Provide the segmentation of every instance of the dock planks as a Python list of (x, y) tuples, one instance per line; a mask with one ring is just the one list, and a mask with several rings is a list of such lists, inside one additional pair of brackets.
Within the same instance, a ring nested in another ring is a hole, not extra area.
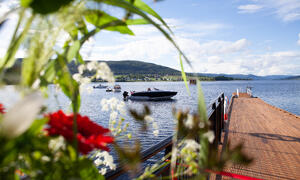
[[(244, 143), (244, 152), (254, 159), (253, 163), (247, 167), (234, 165), (229, 165), (224, 170), (228, 172), (264, 179), (300, 179), (300, 117), (294, 115), (288, 112), (270, 105), (258, 98), (241, 97), (234, 99), (230, 116), (230, 121), (228, 131), (228, 139), (232, 145), (242, 142)], [(223, 179), (228, 179), (227, 177), (223, 177)]]

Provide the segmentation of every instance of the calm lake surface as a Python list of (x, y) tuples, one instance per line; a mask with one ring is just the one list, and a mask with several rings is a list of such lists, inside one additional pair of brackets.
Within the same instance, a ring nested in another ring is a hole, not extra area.
[[(187, 92), (183, 82), (119, 82), (122, 88), (122, 92), (131, 90), (140, 91), (155, 87), (159, 89), (177, 91), (178, 93), (173, 99), (172, 101), (154, 102), (138, 101), (126, 101), (125, 103), (128, 108), (132, 108), (141, 109), (143, 104), (148, 105), (152, 111), (152, 116), (159, 126), (159, 134), (156, 138), (151, 131), (154, 131), (150, 128), (148, 132), (140, 132), (138, 124), (129, 116), (125, 117), (125, 122), (129, 122), (130, 124), (128, 131), (133, 133), (133, 137), (138, 137), (141, 141), (144, 148), (150, 147), (158, 142), (171, 135), (174, 129), (175, 124), (172, 113), (172, 108), (174, 107), (180, 109), (190, 109), (190, 111), (195, 111), (197, 107), (197, 87), (194, 85), (189, 85), (191, 96)], [(224, 92), (226, 97), (230, 98), (232, 93), (238, 88), (245, 90), (246, 86), (250, 86), (253, 87), (253, 95), (259, 97), (268, 103), (288, 111), (295, 114), (300, 115), (300, 81), (295, 80), (274, 80), (272, 81), (228, 81), (206, 82), (202, 82), (202, 86), (206, 102), (207, 105), (220, 94)], [(86, 91), (82, 93), (82, 100), (80, 114), (89, 116), (94, 121), (105, 127), (108, 127), (109, 113), (101, 111), (101, 99), (115, 97), (121, 100), (123, 100), (122, 93), (105, 92), (105, 89), (94, 89), (90, 94)], [(68, 99), (60, 92), (56, 93), (55, 86), (50, 85), (49, 90), (49, 97), (47, 101), (49, 107), (48, 111), (56, 111), (60, 109), (67, 111), (71, 108)], [(9, 107), (19, 98), (13, 90), (13, 86), (9, 86), (0, 90), (0, 102)], [(96, 83), (88, 85), (89, 86), (97, 85)], [(55, 93), (57, 98), (54, 97)]]

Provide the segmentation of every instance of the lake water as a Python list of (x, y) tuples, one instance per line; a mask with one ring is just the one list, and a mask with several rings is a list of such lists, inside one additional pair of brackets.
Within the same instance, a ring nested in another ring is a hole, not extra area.
[[(152, 88), (154, 87), (159, 89), (177, 91), (177, 95), (173, 97), (173, 101), (154, 102), (128, 101), (125, 102), (126, 106), (130, 108), (141, 109), (142, 105), (145, 104), (149, 106), (152, 111), (152, 116), (159, 126), (159, 134), (156, 138), (152, 132), (151, 127), (148, 132), (143, 131), (143, 132), (138, 131), (139, 127), (137, 123), (129, 116), (125, 116), (125, 122), (129, 122), (130, 124), (128, 131), (133, 133), (133, 137), (140, 137), (144, 149), (145, 148), (149, 147), (171, 135), (174, 129), (175, 124), (172, 113), (172, 108), (196, 110), (197, 106), (197, 87), (194, 85), (189, 85), (191, 96), (187, 92), (183, 82), (120, 82), (122, 89), (128, 91), (132, 90), (139, 91), (145, 90), (149, 87)], [(300, 115), (300, 81), (286, 80), (275, 80), (271, 81), (228, 81), (206, 82), (202, 82), (202, 86), (206, 102), (208, 104), (216, 97), (223, 92), (230, 98), (232, 93), (238, 88), (245, 90), (246, 86), (250, 86), (253, 87), (253, 95), (259, 97), (268, 103), (288, 111), (295, 114)], [(105, 127), (108, 127), (109, 113), (101, 111), (101, 107), (100, 103), (102, 98), (108, 98), (115, 97), (121, 100), (123, 100), (122, 93), (105, 92), (105, 89), (94, 89), (90, 94), (86, 91), (82, 93), (82, 102), (80, 112), (83, 115), (87, 115), (94, 121)], [(69, 101), (61, 92), (57, 93), (54, 86), (50, 85), (49, 90), (49, 99), (46, 101), (49, 106), (48, 111), (55, 111), (59, 109), (62, 109), (66, 111), (70, 109)], [(9, 107), (19, 98), (13, 91), (13, 87), (10, 86), (0, 90), (0, 102)], [(54, 94), (57, 94), (58, 99), (54, 98)], [(97, 85), (95, 84), (90, 84), (89, 86)]]

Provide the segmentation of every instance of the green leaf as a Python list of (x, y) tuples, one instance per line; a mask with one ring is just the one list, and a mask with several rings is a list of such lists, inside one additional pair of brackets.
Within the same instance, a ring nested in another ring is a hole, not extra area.
[(85, 63), (80, 53), (78, 51), (77, 58), (77, 59), (80, 64), (84, 64)]
[(206, 109), (206, 106), (204, 96), (201, 85), (199, 80), (197, 78), (197, 82), (198, 96), (198, 111), (200, 118), (206, 122), (208, 121)]
[(74, 146), (69, 145), (68, 144), (67, 149), (69, 153), (69, 156), (71, 160), (71, 161), (75, 161), (77, 159), (76, 150), (72, 147)]
[(31, 126), (27, 131), (27, 133), (31, 134), (32, 135), (36, 135), (41, 132), (44, 127), (44, 126), (48, 120), (49, 119), (44, 118), (42, 119), (38, 119), (33, 122)]
[(80, 41), (78, 40), (76, 40), (72, 46), (68, 49), (67, 58), (68, 62), (71, 62), (72, 60), (77, 54), (80, 48)]
[(80, 32), (84, 35), (88, 34), (89, 31), (88, 31), (84, 18), (86, 17), (80, 17), (80, 20), (76, 23), (78, 23), (78, 28)]
[(35, 76), (35, 70), (36, 68), (35, 63), (33, 58), (25, 58), (24, 60), (23, 58), (22, 67), (22, 83), (25, 85), (30, 86), (32, 85), (34, 80), (36, 79)]
[[(18, 23), (17, 28), (12, 39), (8, 49), (6, 53), (4, 58), (0, 60), (0, 72), (2, 71), (4, 67), (8, 68), (12, 67), (16, 60), (15, 56), (18, 50), (26, 36), (30, 28), (35, 16), (33, 14), (27, 21), (25, 26), (22, 32), (19, 36), (15, 36), (20, 24), (21, 24), (22, 18), (21, 16)], [(21, 11), (19, 16), (23, 15)]]
[(78, 37), (78, 29), (74, 23), (71, 27), (67, 28), (65, 28), (67, 32), (68, 32), (72, 39), (76, 40)]
[(111, 16), (108, 14), (102, 11), (98, 10), (90, 10), (85, 17), (87, 21), (88, 22), (96, 26), (96, 27), (100, 27), (111, 22), (115, 21), (119, 21), (119, 23), (114, 26), (109, 26), (102, 29), (104, 29), (110, 31), (116, 31), (122, 33), (120, 34), (125, 34), (134, 35), (134, 33), (128, 28), (126, 23), (122, 21), (115, 17)]
[(28, 5), (32, 8), (34, 12), (41, 14), (47, 14), (52, 13), (57, 11), (62, 7), (67, 5), (73, 1), (73, 0), (38, 0), (31, 0), (30, 2), (27, 0), (23, 0), (23, 4), (28, 6)]
[(26, 7), (28, 7), (31, 3), (33, 0), (21, 0), (20, 2), (21, 6)]
[(179, 55), (181, 70), (182, 78), (183, 78), (185, 85), (189, 95), (190, 95), (189, 87), (187, 81), (186, 73), (185, 73), (182, 60), (181, 55), (182, 54)]
[(70, 73), (68, 68), (67, 63), (64, 59), (64, 57), (60, 55), (59, 54), (56, 60), (58, 62), (57, 67), (58, 71), (56, 71), (56, 74), (58, 78), (58, 83), (60, 86), (65, 95), (72, 101), (73, 113), (78, 112), (78, 111), (80, 107), (80, 99), (79, 84), (72, 78), (71, 73)]
[(43, 76), (47, 82), (53, 82), (54, 78), (55, 78), (56, 70), (56, 60), (51, 60), (47, 65), (44, 76)]
[(88, 180), (103, 180), (105, 179), (104, 176), (99, 173), (99, 171), (90, 159), (84, 158), (80, 160), (78, 164), (79, 168), (78, 166), (80, 177), (81, 179)]
[[(151, 8), (145, 3), (141, 0), (135, 0), (134, 2), (134, 6), (135, 6), (140, 9), (146, 12), (156, 18), (166, 27), (167, 27), (170, 32), (172, 32), (171, 30), (165, 21)], [(126, 0), (129, 2), (130, 2), (130, 0)]]
[(145, 25), (150, 23), (146, 20), (144, 19), (128, 19), (127, 21), (126, 19), (126, 24), (129, 25)]

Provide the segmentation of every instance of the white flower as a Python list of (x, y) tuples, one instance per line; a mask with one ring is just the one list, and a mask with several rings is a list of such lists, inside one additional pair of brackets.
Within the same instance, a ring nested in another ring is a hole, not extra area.
[(116, 165), (114, 163), (113, 157), (106, 151), (102, 151), (104, 152), (99, 152), (95, 155), (97, 158), (94, 162), (97, 166), (102, 165), (104, 165), (110, 168), (111, 170), (115, 170), (116, 169)]
[(48, 148), (55, 152), (59, 150), (60, 149), (65, 149), (66, 147), (66, 145), (63, 137), (62, 136), (58, 136), (60, 137), (54, 138), (49, 141)]
[(4, 114), (2, 121), (0, 121), (0, 133), (7, 137), (12, 138), (19, 136), (21, 134), (27, 130), (31, 125), (40, 111), (40, 109), (43, 103), (43, 99), (41, 95), (40, 94), (36, 92), (29, 95), (15, 104), (12, 108), (8, 110), (8, 112)]
[(101, 110), (104, 111), (109, 111), (109, 106), (108, 105), (104, 105), (104, 107), (103, 105)]
[(89, 71), (91, 71), (96, 70), (98, 66), (98, 62), (96, 61), (92, 61), (86, 64), (88, 65), (86, 66)]
[(110, 69), (108, 65), (106, 63), (102, 62), (98, 64), (96, 74), (96, 78), (102, 78), (103, 80), (107, 80), (109, 82), (114, 82), (115, 80), (113, 74)]
[(73, 79), (79, 83), (81, 84), (79, 85), (87, 84), (91, 82), (91, 78), (87, 77), (83, 77), (81, 74), (77, 73), (76, 73), (72, 76), (73, 78)]
[(105, 175), (107, 171), (107, 169), (105, 168), (101, 168), (99, 171), (100, 174)]
[(111, 120), (116, 120), (116, 119), (118, 116), (118, 112), (114, 111), (113, 110), (110, 114), (110, 120), (113, 121)]
[(40, 79), (37, 79), (37, 81), (36, 79), (32, 85), (33, 90), (34, 89), (38, 89), (40, 85), (40, 81), (41, 83)]
[(108, 100), (108, 104), (110, 105), (111, 110), (115, 110), (116, 109), (119, 102), (117, 98), (113, 97), (112, 98)]
[(154, 136), (158, 136), (159, 132), (159, 130), (154, 130), (153, 132)]
[(192, 129), (194, 125), (194, 120), (192, 115), (188, 114), (187, 117), (187, 119), (184, 124), (187, 128)]
[(201, 149), (201, 145), (194, 140), (190, 139), (186, 139), (188, 140), (184, 140), (184, 144), (185, 144), (184, 148), (187, 149), (188, 149), (195, 152), (196, 151)]
[(151, 123), (153, 120), (153, 118), (151, 116), (147, 115), (144, 117), (144, 119), (147, 123)]
[(201, 128), (201, 129), (205, 127), (205, 123), (200, 121), (199, 124), (199, 128)]
[(85, 65), (83, 64), (82, 64), (78, 66), (78, 70), (79, 74), (83, 74), (83, 73), (85, 69)]
[(74, 73), (76, 74), (72, 74), (74, 75), (72, 76), (75, 81), (80, 82), (81, 78), (81, 74), (77, 73)]
[(122, 115), (125, 115), (126, 114), (125, 107), (125, 103), (123, 101), (119, 101), (119, 102), (116, 108)]
[(103, 160), (99, 159), (101, 158), (96, 158), (98, 159), (94, 160), (94, 164), (97, 166), (99, 166), (103, 164)]
[(215, 137), (214, 132), (213, 131), (209, 131), (203, 134), (203, 136), (209, 139), (207, 140), (211, 143), (212, 143)]
[(83, 84), (87, 84), (91, 82), (91, 79), (87, 77), (83, 77), (80, 79), (80, 83)]
[(153, 122), (152, 125), (152, 126), (154, 129), (158, 129), (158, 125), (157, 122)]
[(49, 162), (50, 160), (51, 159), (47, 156), (43, 156), (42, 155), (41, 160), (45, 162)]

